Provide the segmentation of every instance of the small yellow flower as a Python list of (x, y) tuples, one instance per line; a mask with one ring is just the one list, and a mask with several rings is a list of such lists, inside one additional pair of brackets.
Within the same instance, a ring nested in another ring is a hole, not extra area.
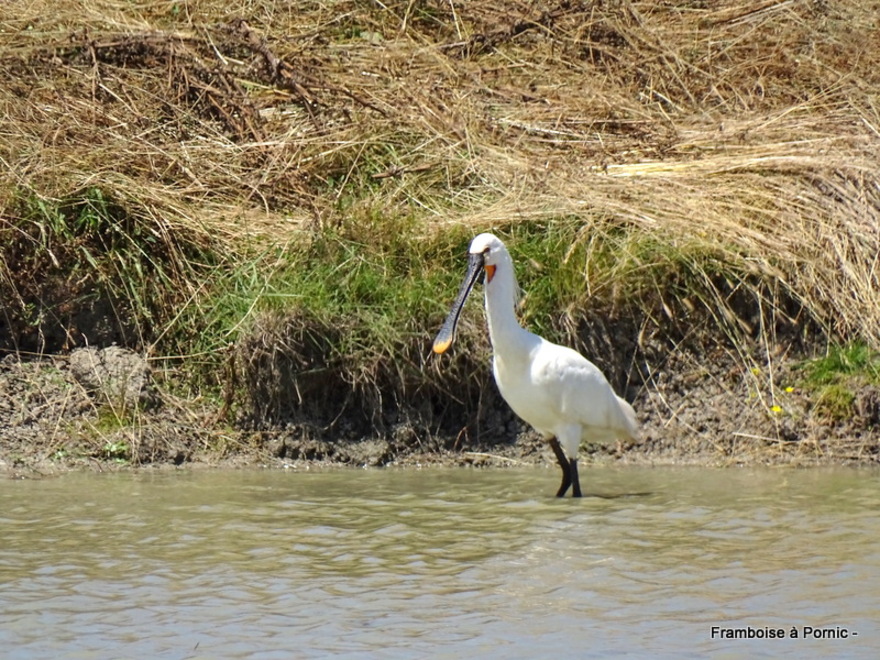
[(761, 369), (758, 367), (754, 367), (751, 369), (751, 373), (756, 376), (761, 374)]
[(792, 393), (794, 390), (794, 388), (790, 386), (789, 386), (784, 389), (784, 391), (787, 393)]
[(783, 408), (778, 405), (774, 405), (770, 407), (771, 412), (778, 414), (783, 412)]

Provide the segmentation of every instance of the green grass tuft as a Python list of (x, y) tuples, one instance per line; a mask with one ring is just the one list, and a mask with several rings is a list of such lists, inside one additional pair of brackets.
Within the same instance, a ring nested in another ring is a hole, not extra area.
[(800, 366), (806, 377), (806, 384), (817, 387), (834, 384), (846, 379), (854, 378), (873, 383), (880, 382), (880, 352), (859, 341), (843, 345), (830, 347), (825, 356), (807, 361)]
[(854, 416), (857, 392), (867, 385), (880, 385), (880, 353), (863, 342), (853, 342), (848, 344), (829, 347), (825, 356), (804, 362), (800, 368), (804, 375), (804, 386), (814, 393), (814, 405), (820, 413), (833, 420), (844, 420)]

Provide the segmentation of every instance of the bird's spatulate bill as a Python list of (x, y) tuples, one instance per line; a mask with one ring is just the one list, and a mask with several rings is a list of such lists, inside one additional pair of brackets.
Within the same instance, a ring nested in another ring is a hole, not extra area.
[(455, 332), (461, 311), (468, 296), (475, 284), (483, 268), (483, 254), (470, 254), (467, 272), (451, 309), (433, 343), (433, 351), (438, 354), (442, 354), (450, 347), (454, 340)]

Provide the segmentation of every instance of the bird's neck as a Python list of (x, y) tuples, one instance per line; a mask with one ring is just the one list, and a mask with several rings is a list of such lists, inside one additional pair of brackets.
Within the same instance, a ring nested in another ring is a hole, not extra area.
[(499, 265), (491, 282), (487, 282), (485, 288), (485, 298), (490, 338), (495, 353), (501, 356), (522, 354), (533, 335), (520, 326), (515, 314), (516, 284), (511, 262)]

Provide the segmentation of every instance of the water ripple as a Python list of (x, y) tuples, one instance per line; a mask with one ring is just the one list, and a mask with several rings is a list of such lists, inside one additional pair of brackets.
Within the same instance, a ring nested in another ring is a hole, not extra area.
[[(731, 656), (775, 657), (782, 652), (805, 656), (871, 657), (880, 642), (880, 548), (880, 486), (876, 473), (863, 471), (629, 470), (584, 470), (585, 491), (603, 496), (561, 501), (552, 497), (556, 473), (542, 470), (287, 473), (241, 472), (169, 475), (78, 475), (42, 482), (1, 483), (3, 544), (0, 548), (0, 643), (10, 658), (84, 658), (139, 657), (210, 658), (437, 657), (584, 658), (620, 655), (678, 658), (720, 653)], [(711, 627), (805, 626), (846, 626), (860, 635), (846, 640), (712, 640)]]

